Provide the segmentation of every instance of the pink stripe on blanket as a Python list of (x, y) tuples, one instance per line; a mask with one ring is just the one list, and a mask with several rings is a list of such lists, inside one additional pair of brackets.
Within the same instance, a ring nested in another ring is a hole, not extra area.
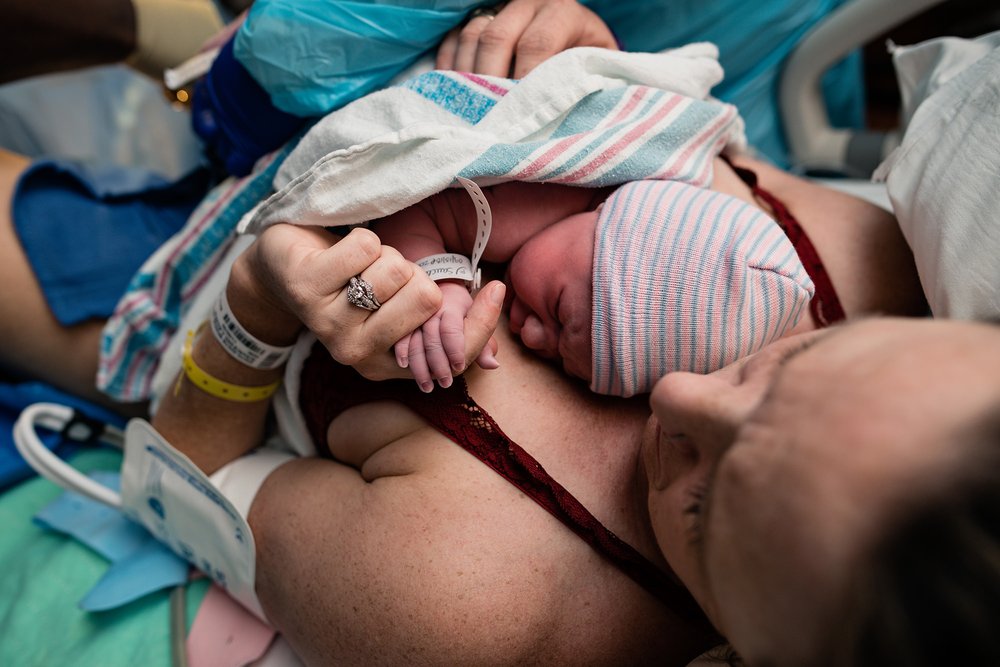
[(638, 105), (647, 89), (639, 89), (632, 94), (625, 105), (614, 118), (585, 133), (576, 133), (560, 141), (521, 171), (512, 176), (517, 180), (529, 180), (574, 144), (584, 140), (590, 140), (594, 131), (598, 131), (604, 127), (611, 126), (621, 123)]
[[(149, 365), (150, 354), (146, 351), (141, 350), (136, 353), (128, 367), (128, 371), (126, 375), (126, 382), (125, 386), (132, 387), (136, 384), (136, 378), (140, 371)], [(153, 382), (153, 374), (148, 374), (141, 387), (142, 395), (148, 395)], [(162, 357), (162, 351), (155, 355), (157, 359)]]
[(505, 96), (510, 90), (488, 80), (474, 74), (466, 72), (459, 72), (460, 75), (470, 81), (492, 92), (501, 97)]
[[(706, 143), (723, 127), (732, 122), (735, 110), (728, 107), (725, 112), (711, 125), (693, 138), (689, 143), (669, 164), (658, 176), (666, 180), (672, 179), (680, 173), (684, 165), (696, 151), (704, 148)], [(695, 181), (694, 184), (705, 186), (709, 184), (704, 181)], [(722, 148), (717, 145), (721, 138), (717, 138), (712, 147)], [(707, 172), (704, 168), (700, 174), (707, 176)], [(709, 153), (714, 156), (718, 151), (714, 150)]]
[[(187, 247), (190, 241), (199, 237), (204, 226), (215, 219), (220, 209), (231, 200), (233, 195), (251, 177), (248, 176), (238, 180), (223, 194), (219, 198), (211, 208), (182, 239), (167, 258), (165, 265), (169, 266), (173, 265), (174, 261)], [(162, 302), (164, 292), (167, 281), (160, 281), (153, 299), (158, 303)]]
[(599, 153), (595, 158), (576, 171), (555, 180), (554, 182), (567, 183), (583, 181), (608, 162), (619, 155), (623, 149), (635, 144), (637, 139), (645, 134), (651, 128), (672, 112), (680, 103), (690, 101), (680, 96), (674, 96), (649, 118), (632, 129), (623, 137), (615, 143)]
[(199, 273), (200, 277), (196, 280), (191, 281), (182, 292), (181, 297), (182, 301), (186, 301), (193, 297), (213, 276), (217, 267), (228, 253), (224, 252), (217, 252), (213, 260), (205, 263)]
[[(146, 309), (140, 316), (126, 319), (128, 328), (134, 330), (142, 329), (151, 321), (161, 316), (163, 312), (164, 293), (173, 273), (165, 274), (160, 273), (161, 279), (156, 281), (156, 289), (152, 296), (147, 291), (139, 291), (122, 300), (116, 308), (112, 319), (125, 319), (124, 314), (136, 310), (145, 302), (155, 305)], [(165, 265), (170, 266), (181, 253), (185, 251), (192, 240), (197, 240), (204, 226), (214, 220), (221, 207), (228, 203), (245, 179), (241, 179), (226, 190), (205, 214), (177, 245), (167, 260)], [(127, 345), (122, 345), (103, 365), (107, 367), (117, 367), (127, 352)]]
[(608, 122), (597, 125), (595, 129), (601, 129), (604, 127), (622, 123), (630, 115), (631, 115), (641, 101), (646, 98), (651, 91), (651, 89), (644, 87), (639, 87), (633, 94), (615, 117)]

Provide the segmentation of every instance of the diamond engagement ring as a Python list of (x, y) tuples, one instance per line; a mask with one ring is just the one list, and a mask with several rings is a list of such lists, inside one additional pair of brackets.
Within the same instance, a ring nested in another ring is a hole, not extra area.
[(347, 296), (348, 302), (353, 305), (366, 310), (374, 311), (380, 308), (381, 304), (375, 296), (372, 285), (359, 276), (351, 277), (348, 285)]

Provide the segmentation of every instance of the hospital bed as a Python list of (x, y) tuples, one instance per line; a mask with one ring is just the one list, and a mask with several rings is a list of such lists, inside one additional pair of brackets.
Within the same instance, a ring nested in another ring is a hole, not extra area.
[[(0, 497), (5, 535), (0, 540), (0, 566), (4, 571), (0, 594), (0, 663), (42, 665), (185, 664), (179, 645), (209, 586), (204, 579), (176, 589), (156, 592), (116, 609), (103, 612), (82, 612), (74, 606), (105, 573), (108, 560), (58, 533), (43, 530), (25, 521), (58, 496), (61, 490), (44, 479), (32, 479), (6, 490)], [(817, 171), (867, 175), (898, 141), (898, 136), (850, 133), (830, 127), (818, 98), (818, 80), (825, 67), (865, 41), (941, 0), (855, 0), (805, 37), (786, 67), (781, 88), (782, 109), (796, 166), (804, 172)], [(83, 471), (115, 469), (121, 457), (113, 447), (87, 447), (74, 458), (74, 466)], [(882, 186), (831, 178), (828, 183), (888, 205)], [(268, 664), (295, 664), (293, 655), (273, 653)], [(101, 436), (106, 440), (116, 440), (113, 430)]]
[(873, 0), (859, 0), (843, 7), (806, 35), (786, 62), (780, 83), (779, 97), (785, 133), (793, 159), (792, 170), (810, 175), (823, 184), (849, 193), (891, 210), (891, 205), (883, 185), (869, 180), (875, 169), (900, 142), (900, 130), (881, 131), (832, 127), (823, 103), (820, 82), (825, 71), (853, 49), (858, 48), (892, 27), (900, 24), (945, 0), (911, 0), (896, 3)]

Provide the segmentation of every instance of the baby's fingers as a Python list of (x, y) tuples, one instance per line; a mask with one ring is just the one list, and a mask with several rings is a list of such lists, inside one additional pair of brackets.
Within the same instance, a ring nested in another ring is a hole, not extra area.
[(400, 368), (407, 368), (409, 365), (409, 351), (412, 334), (407, 334), (393, 345), (394, 355), (397, 363)]
[(440, 340), (451, 371), (455, 373), (461, 373), (465, 368), (465, 357), (464, 312), (453, 309), (445, 309), (442, 313), (440, 324)]
[(437, 315), (426, 322), (421, 329), (423, 340), (423, 348), (426, 362), (432, 376), (442, 388), (448, 388), (452, 383), (452, 375), (449, 367), (448, 358), (443, 347), (440, 332), (442, 315)]
[(422, 392), (428, 393), (433, 390), (433, 379), (426, 358), (422, 330), (416, 330), (409, 337), (409, 344), (408, 355), (409, 369)]

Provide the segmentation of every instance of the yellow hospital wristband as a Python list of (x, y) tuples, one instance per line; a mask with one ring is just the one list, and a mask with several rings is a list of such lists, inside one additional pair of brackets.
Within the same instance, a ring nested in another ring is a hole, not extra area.
[[(198, 389), (212, 396), (222, 399), (237, 402), (255, 402), (267, 399), (274, 394), (281, 383), (280, 379), (270, 384), (261, 386), (244, 386), (228, 383), (211, 376), (198, 366), (193, 359), (192, 348), (195, 331), (189, 331), (182, 351), (183, 368), (186, 376)], [(179, 390), (180, 379), (174, 391)]]

